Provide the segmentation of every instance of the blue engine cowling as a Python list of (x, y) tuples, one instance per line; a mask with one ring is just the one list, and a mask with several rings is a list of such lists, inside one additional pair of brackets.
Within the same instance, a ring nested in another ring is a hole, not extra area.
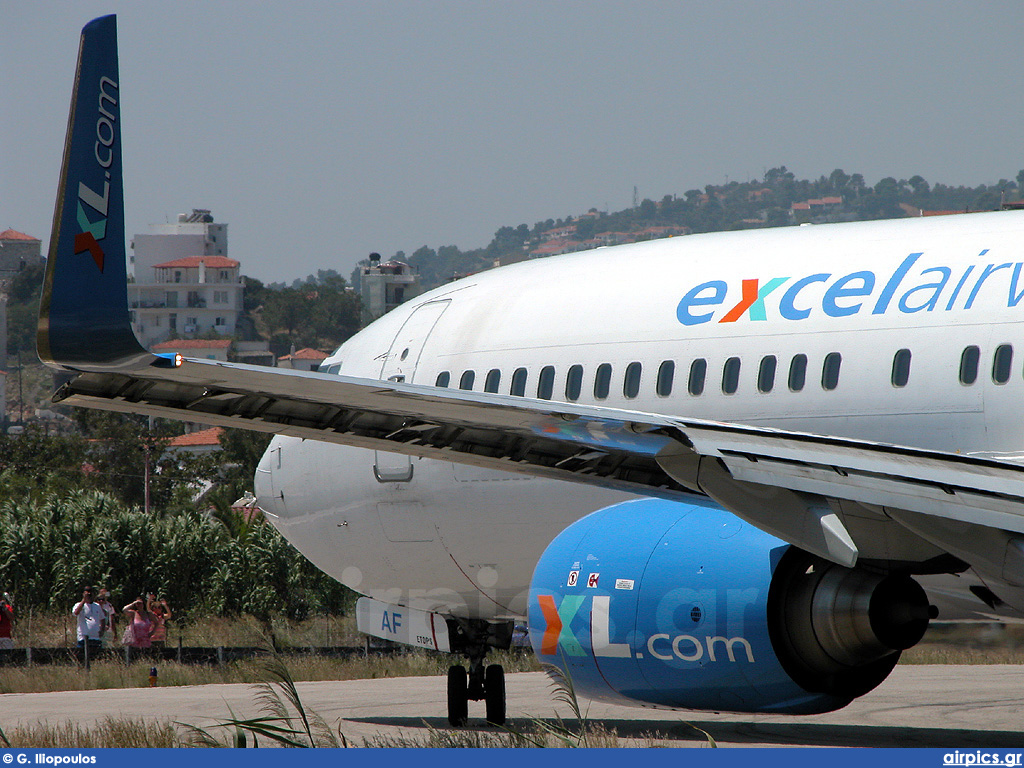
[(894, 667), (902, 650), (917, 642), (928, 625), (929, 607), (924, 591), (911, 578), (843, 568), (801, 551), (741, 521), (711, 502), (682, 503), (643, 498), (597, 511), (567, 528), (547, 547), (534, 572), (529, 599), (530, 639), (540, 660), (557, 666), (570, 676), (575, 690), (588, 698), (645, 706), (726, 711), (806, 714), (835, 710), (878, 685)]

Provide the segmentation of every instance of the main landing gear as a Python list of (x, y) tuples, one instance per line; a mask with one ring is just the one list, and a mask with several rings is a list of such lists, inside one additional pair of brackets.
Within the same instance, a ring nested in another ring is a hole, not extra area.
[(511, 640), (511, 623), (492, 624), (486, 622), (459, 620), (459, 628), (464, 642), (462, 651), (469, 661), (469, 669), (461, 665), (453, 665), (448, 669), (447, 692), (448, 720), (452, 726), (461, 727), (468, 723), (468, 702), (484, 700), (486, 721), (494, 725), (504, 725), (506, 718), (505, 678), (503, 667), (499, 664), (486, 665), (484, 661), (487, 652), (491, 647), (509, 648)]

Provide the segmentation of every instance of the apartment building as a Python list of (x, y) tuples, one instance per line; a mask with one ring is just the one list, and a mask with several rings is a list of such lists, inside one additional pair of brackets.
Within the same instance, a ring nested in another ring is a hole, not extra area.
[(154, 265), (152, 281), (135, 283), (132, 287), (134, 295), (130, 305), (135, 333), (146, 347), (173, 337), (194, 337), (212, 332), (224, 336), (234, 335), (238, 317), (241, 311), (244, 283), (239, 272), (239, 262), (222, 256), (190, 256)]
[(227, 224), (215, 222), (209, 210), (195, 209), (189, 214), (180, 214), (175, 222), (150, 226), (150, 233), (134, 235), (132, 245), (135, 281), (129, 285), (129, 298), (133, 327), (142, 344), (148, 347), (171, 338), (194, 337), (213, 333), (225, 336), (233, 336), (242, 307), (243, 282), (238, 261), (227, 257)]

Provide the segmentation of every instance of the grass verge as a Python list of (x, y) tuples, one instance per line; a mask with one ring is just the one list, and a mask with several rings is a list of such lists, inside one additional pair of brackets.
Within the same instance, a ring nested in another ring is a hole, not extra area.
[[(38, 665), (30, 667), (9, 667), (0, 669), (0, 693), (34, 693), (69, 690), (87, 690), (148, 687), (152, 661), (140, 660), (126, 666), (122, 661), (105, 660), (92, 663), (89, 672), (77, 665)], [(288, 667), (295, 681), (341, 680), (443, 675), (451, 663), (451, 656), (413, 651), (408, 653), (360, 658), (334, 659), (316, 656), (288, 658)], [(263, 678), (259, 661), (248, 660), (212, 666), (179, 664), (175, 662), (162, 662), (157, 665), (159, 686), (201, 685), (215, 683), (259, 683)], [(532, 654), (520, 652), (504, 652), (491, 655), (495, 663), (502, 664), (508, 672), (535, 671), (539, 669)]]

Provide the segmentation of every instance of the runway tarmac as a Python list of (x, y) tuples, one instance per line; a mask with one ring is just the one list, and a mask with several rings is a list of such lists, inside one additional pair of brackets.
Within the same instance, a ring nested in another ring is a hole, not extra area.
[[(837, 712), (813, 716), (747, 715), (657, 711), (593, 703), (589, 708), (589, 718), (617, 730), (620, 737), (631, 738), (652, 732), (663, 734), (667, 746), (706, 747), (705, 739), (686, 722), (710, 732), (721, 746), (975, 747), (1024, 748), (1024, 666), (899, 666), (879, 688)], [(93, 723), (108, 716), (177, 721), (203, 726), (228, 715), (229, 707), (239, 716), (257, 713), (249, 685), (237, 684), (33, 694), (0, 695), (0, 726), (5, 730), (37, 721)], [(447, 730), (444, 677), (419, 677), (299, 683), (303, 703), (337, 726), (354, 746), (377, 734), (412, 735), (425, 733), (425, 724)], [(571, 717), (566, 705), (552, 701), (548, 678), (542, 673), (522, 673), (507, 676), (509, 726), (526, 731), (529, 717)], [(470, 728), (483, 729), (483, 703), (470, 703)]]

